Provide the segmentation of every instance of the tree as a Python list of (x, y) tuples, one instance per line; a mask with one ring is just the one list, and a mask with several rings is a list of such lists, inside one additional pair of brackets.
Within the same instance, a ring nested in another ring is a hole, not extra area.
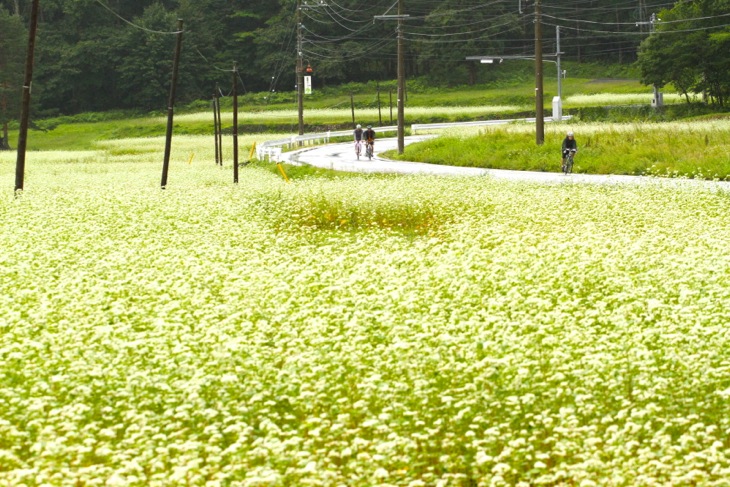
[(439, 3), (438, 7), (429, 9), (422, 27), (409, 28), (409, 37), (421, 44), (418, 56), (419, 62), (433, 79), (441, 81), (473, 84), (477, 82), (478, 64), (464, 62), (467, 56), (504, 54), (506, 41), (517, 34), (519, 30), (519, 24), (515, 13), (504, 4), (466, 6), (461, 0), (447, 0)]
[(663, 20), (656, 25), (656, 32), (649, 36), (640, 46), (638, 63), (640, 68), (643, 83), (656, 85), (662, 87), (670, 83), (690, 102), (692, 93), (703, 93), (709, 103), (724, 106), (730, 96), (730, 80), (727, 75), (730, 71), (730, 61), (727, 56), (730, 45), (730, 29), (724, 25), (725, 20), (721, 15), (727, 13), (730, 8), (730, 0), (697, 0), (699, 1), (677, 3), (672, 9), (662, 12), (659, 17)]
[(175, 36), (171, 34), (176, 28), (176, 16), (166, 10), (162, 4), (156, 3), (146, 9), (141, 17), (134, 19), (135, 25), (142, 27), (146, 30), (131, 27), (127, 28), (114, 45), (115, 71), (117, 75), (115, 90), (119, 95), (119, 101), (123, 108), (141, 108), (149, 110), (165, 107), (171, 75)]
[(10, 121), (16, 119), (20, 112), (21, 98), (21, 90), (24, 74), (24, 60), (26, 49), (27, 33), (19, 16), (9, 14), (4, 8), (0, 7), (0, 122), (2, 129), (0, 136), (0, 150), (6, 150), (10, 149), (8, 138), (8, 125)]

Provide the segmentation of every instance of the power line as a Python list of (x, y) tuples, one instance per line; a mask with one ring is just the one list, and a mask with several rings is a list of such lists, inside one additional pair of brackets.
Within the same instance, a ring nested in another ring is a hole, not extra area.
[[(609, 31), (585, 29), (577, 28), (563, 25), (559, 25), (561, 28), (578, 31), (585, 33), (589, 33), (611, 35), (618, 35), (641, 36), (646, 37), (647, 34), (642, 32), (635, 32), (623, 31), (619, 32), (615, 31)], [(660, 30), (655, 31), (651, 34), (662, 35), (703, 31), (713, 29), (720, 29), (730, 27), (730, 24), (721, 24), (723, 25), (710, 26), (688, 29), (668, 30), (666, 31)], [(544, 25), (558, 26), (558, 24), (551, 24), (547, 23)]]
[(96, 0), (98, 4), (110, 12), (115, 16), (124, 22), (137, 29), (150, 33), (168, 35), (176, 35), (180, 33), (179, 31), (158, 31), (149, 29), (138, 25), (124, 18), (117, 13), (105, 4), (100, 0)]
[[(552, 16), (543, 14), (543, 16), (554, 20), (563, 21), (574, 23), (583, 23), (600, 25), (615, 26), (627, 25), (636, 26), (636, 22), (602, 22), (579, 19), (571, 19)], [(730, 13), (711, 16), (700, 17), (668, 21), (661, 21), (660, 23), (665, 25), (679, 23), (684, 23), (698, 21), (730, 16)]]

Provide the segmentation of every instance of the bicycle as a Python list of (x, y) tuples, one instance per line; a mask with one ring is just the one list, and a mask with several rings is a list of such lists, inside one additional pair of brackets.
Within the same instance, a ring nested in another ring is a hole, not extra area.
[(360, 158), (360, 157), (362, 150), (362, 141), (360, 140), (356, 140), (355, 143), (355, 151), (357, 159), (358, 161)]
[(574, 156), (577, 151), (574, 149), (566, 150), (565, 156), (562, 162), (562, 172), (566, 175), (572, 173), (574, 161)]
[(370, 161), (372, 159), (373, 155), (374, 146), (372, 142), (367, 142), (366, 145), (366, 155)]

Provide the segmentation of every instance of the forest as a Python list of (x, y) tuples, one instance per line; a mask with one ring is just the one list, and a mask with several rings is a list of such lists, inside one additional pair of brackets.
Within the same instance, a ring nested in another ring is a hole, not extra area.
[[(41, 116), (121, 109), (163, 110), (167, 99), (178, 18), (183, 21), (183, 45), (177, 93), (180, 102), (211, 98), (214, 92), (229, 94), (235, 65), (243, 91), (287, 92), (294, 90), (298, 52), (305, 66), (311, 66), (316, 87), (396, 78), (397, 23), (386, 17), (398, 12), (398, 0), (138, 0), (41, 0), (33, 82), (34, 113)], [(709, 91), (710, 101), (723, 104), (727, 98), (730, 42), (730, 0), (697, 0), (679, 3), (657, 0), (543, 0), (540, 5), (544, 56), (555, 59), (559, 32), (561, 58), (569, 61), (614, 64), (640, 63), (643, 81), (661, 86), (672, 82), (681, 92)], [(406, 77), (434, 85), (455, 85), (485, 82), (489, 72), (464, 59), (468, 56), (534, 56), (536, 7), (534, 0), (403, 0)], [(0, 110), (3, 121), (16, 119), (23, 76), (31, 0), (0, 0)]]

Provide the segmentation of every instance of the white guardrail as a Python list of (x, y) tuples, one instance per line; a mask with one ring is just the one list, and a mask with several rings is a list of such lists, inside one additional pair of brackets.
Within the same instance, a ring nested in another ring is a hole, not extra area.
[[(322, 133), (292, 136), (288, 138), (266, 141), (257, 146), (256, 151), (257, 159), (273, 162), (283, 162), (287, 160), (282, 155), (284, 147), (291, 149), (308, 145), (323, 144), (330, 143), (330, 138), (352, 136), (354, 130), (344, 130), (342, 131), (329, 131)], [(512, 119), (466, 122), (419, 124), (411, 124), (411, 134), (416, 135), (417, 131), (440, 130), (457, 127), (484, 126), (514, 123), (521, 122), (534, 123), (536, 118), (526, 118), (524, 119)], [(397, 132), (397, 126), (387, 126), (385, 127), (374, 127), (375, 132)], [(553, 122), (553, 117), (545, 117), (545, 122)], [(572, 116), (563, 116), (561, 120), (569, 120)]]

